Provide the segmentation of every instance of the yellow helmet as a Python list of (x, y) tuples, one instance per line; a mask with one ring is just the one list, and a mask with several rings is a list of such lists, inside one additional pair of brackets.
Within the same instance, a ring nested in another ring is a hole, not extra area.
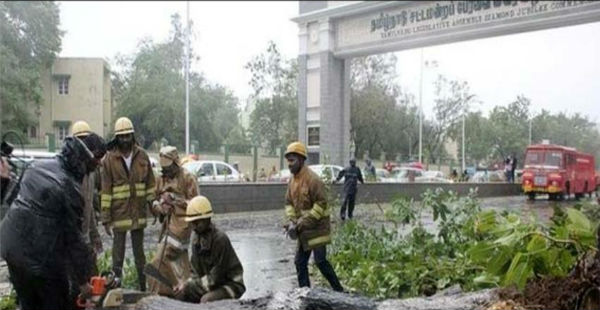
[(73, 124), (71, 131), (73, 136), (77, 137), (86, 136), (91, 134), (91, 130), (89, 125), (87, 122), (83, 121), (78, 121)]
[(287, 146), (287, 149), (285, 153), (285, 156), (289, 155), (287, 154), (295, 153), (302, 156), (306, 159), (307, 157), (307, 150), (304, 144), (298, 141), (292, 143)]
[(213, 213), (212, 207), (210, 202), (205, 196), (199, 195), (190, 200), (187, 205), (186, 211), (185, 222), (191, 222), (195, 221), (199, 219), (211, 218)]
[(130, 119), (126, 117), (120, 117), (115, 123), (114, 132), (115, 136), (120, 135), (132, 133), (134, 133), (134, 128), (132, 123)]
[(159, 156), (159, 162), (161, 166), (161, 167), (165, 167), (169, 166), (174, 163), (178, 165), (179, 165), (179, 158), (177, 148), (173, 146), (165, 146), (160, 149)]

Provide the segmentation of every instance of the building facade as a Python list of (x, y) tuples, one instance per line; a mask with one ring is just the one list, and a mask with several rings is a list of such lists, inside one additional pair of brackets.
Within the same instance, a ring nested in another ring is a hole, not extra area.
[(33, 111), (38, 121), (38, 125), (27, 130), (30, 143), (48, 145), (52, 143), (48, 139), (54, 139), (53, 144), (59, 146), (64, 138), (69, 135), (72, 124), (80, 119), (88, 122), (92, 130), (100, 135), (105, 136), (110, 132), (114, 105), (111, 95), (111, 89), (110, 68), (106, 61), (101, 58), (57, 58), (51, 68), (43, 73), (41, 77), (42, 93), (43, 99), (40, 107)]

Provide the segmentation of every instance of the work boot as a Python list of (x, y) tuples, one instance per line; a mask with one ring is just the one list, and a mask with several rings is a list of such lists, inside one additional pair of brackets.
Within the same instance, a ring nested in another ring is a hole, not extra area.
[(138, 279), (139, 287), (140, 291), (145, 292), (146, 290), (146, 277), (142, 270), (138, 270)]

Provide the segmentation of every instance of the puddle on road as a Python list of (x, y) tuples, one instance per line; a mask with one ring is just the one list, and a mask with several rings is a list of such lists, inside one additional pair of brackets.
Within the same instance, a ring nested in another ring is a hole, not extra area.
[(283, 234), (274, 231), (264, 232), (237, 232), (233, 231), (228, 233), (237, 254), (244, 268), (244, 282), (246, 286), (246, 291), (242, 298), (255, 298), (263, 296), (275, 291), (292, 289), (297, 286), (296, 281), (295, 269), (293, 260), (296, 245), (295, 242), (285, 238)]

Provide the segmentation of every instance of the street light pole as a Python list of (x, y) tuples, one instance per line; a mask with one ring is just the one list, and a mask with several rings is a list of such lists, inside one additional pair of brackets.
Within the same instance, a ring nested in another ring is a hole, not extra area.
[(190, 153), (189, 116), (189, 70), (190, 42), (189, 38), (190, 34), (189, 8), (189, 1), (187, 1), (187, 5), (186, 14), (187, 25), (185, 51), (185, 91), (186, 95), (185, 102), (185, 144), (186, 154)]
[(423, 162), (422, 161), (422, 112), (422, 104), (423, 82), (423, 48), (421, 48), (420, 59), (420, 75), (419, 106), (419, 145), (418, 158), (419, 163)]
[(533, 144), (532, 143), (532, 116), (529, 121), (529, 145)]
[(462, 171), (464, 172), (466, 167), (465, 160), (465, 123), (466, 113), (463, 113), (462, 122)]

